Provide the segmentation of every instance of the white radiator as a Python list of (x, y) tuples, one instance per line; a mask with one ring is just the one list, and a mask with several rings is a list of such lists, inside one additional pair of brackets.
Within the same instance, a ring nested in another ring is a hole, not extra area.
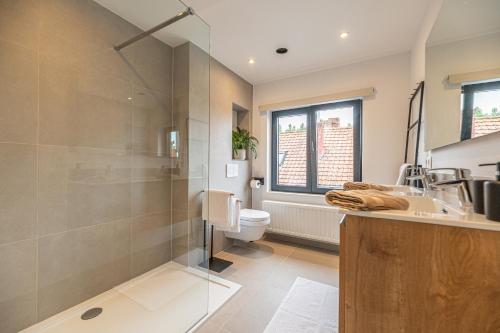
[(340, 236), (340, 221), (342, 217), (335, 208), (327, 206), (283, 202), (264, 200), (262, 203), (262, 209), (270, 213), (271, 222), (267, 230), (271, 232), (326, 242), (339, 244)]

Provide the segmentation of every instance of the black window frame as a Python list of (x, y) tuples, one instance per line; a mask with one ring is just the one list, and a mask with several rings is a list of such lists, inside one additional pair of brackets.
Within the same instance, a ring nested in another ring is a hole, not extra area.
[(500, 90), (500, 81), (494, 81), (490, 82), (476, 83), (469, 84), (465, 84), (462, 86), (463, 102), (461, 122), (461, 141), (463, 141), (471, 139), (472, 133), (472, 124), (474, 104), (474, 93), (478, 92), (496, 90)]
[[(326, 187), (318, 187), (317, 180), (316, 136), (312, 134), (316, 134), (316, 112), (331, 109), (332, 107), (339, 108), (351, 106), (353, 110), (353, 181), (362, 181), (362, 99), (354, 99), (346, 101), (335, 102), (291, 109), (276, 111), (272, 112), (271, 121), (271, 190), (281, 192), (307, 193), (312, 194), (323, 194), (332, 189), (340, 189), (336, 187), (324, 188)], [(307, 114), (307, 145), (306, 152), (307, 156), (306, 179), (306, 186), (302, 186), (282, 185), (278, 184), (278, 160), (279, 156), (278, 141), (278, 118), (288, 116), (301, 115)]]

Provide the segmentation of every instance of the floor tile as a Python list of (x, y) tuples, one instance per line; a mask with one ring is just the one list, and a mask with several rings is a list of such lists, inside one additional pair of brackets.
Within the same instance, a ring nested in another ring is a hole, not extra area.
[(236, 295), (200, 327), (197, 332), (205, 333), (259, 333), (263, 331), (286, 295), (297, 277), (302, 277), (338, 287), (338, 257), (335, 253), (319, 249), (277, 241), (263, 240), (252, 243), (245, 243), (237, 242), (231, 247), (217, 254), (217, 257), (232, 261), (233, 265), (217, 275), (242, 285), (240, 292)]

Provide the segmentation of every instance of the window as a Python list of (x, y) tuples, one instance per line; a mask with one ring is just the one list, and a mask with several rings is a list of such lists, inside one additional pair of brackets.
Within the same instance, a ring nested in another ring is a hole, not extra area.
[(272, 112), (272, 162), (271, 175), (272, 180), (271, 189), (275, 191), (281, 191), (311, 193), (324, 193), (331, 189), (339, 189), (347, 181), (361, 181), (361, 99)]
[(493, 132), (500, 131), (500, 81), (462, 85), (462, 113), (461, 136), (461, 141), (482, 136)]

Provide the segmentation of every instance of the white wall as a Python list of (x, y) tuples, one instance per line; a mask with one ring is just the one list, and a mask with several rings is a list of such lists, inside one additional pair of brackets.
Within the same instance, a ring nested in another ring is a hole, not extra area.
[(425, 79), (425, 52), (426, 42), (431, 32), (433, 26), (438, 16), (440, 8), (441, 8), (444, 0), (434, 0), (430, 2), (416, 39), (411, 51), (410, 87), (414, 87), (419, 82)]
[(258, 110), (259, 105), (327, 94), (363, 88), (372, 87), (376, 88), (376, 96), (363, 100), (363, 181), (385, 183), (395, 183), (399, 167), (403, 160), (405, 139), (405, 132), (408, 110), (408, 84), (410, 80), (410, 53), (400, 54), (299, 76), (258, 85), (254, 87), (254, 93), (253, 132), (258, 138), (261, 143), (259, 147), (259, 157), (253, 164), (253, 176), (266, 176), (266, 187), (253, 191), (253, 208), (260, 208), (260, 202), (264, 199), (297, 202), (323, 203), (323, 196), (319, 196), (279, 193), (272, 193), (269, 189), (269, 158), (268, 154), (269, 140), (269, 114)]
[[(495, 162), (500, 160), (500, 132), (484, 137), (454, 144), (436, 149), (429, 152), (432, 158), (432, 167), (462, 167), (471, 169), (474, 176), (492, 176), (494, 171), (494, 167), (485, 167), (481, 168), (476, 165), (483, 162)], [(420, 30), (417, 38), (411, 52), (411, 63), (410, 74), (411, 72), (410, 86), (414, 86), (418, 81), (425, 80), (425, 44), (441, 8), (443, 0), (434, 0), (430, 4)]]

